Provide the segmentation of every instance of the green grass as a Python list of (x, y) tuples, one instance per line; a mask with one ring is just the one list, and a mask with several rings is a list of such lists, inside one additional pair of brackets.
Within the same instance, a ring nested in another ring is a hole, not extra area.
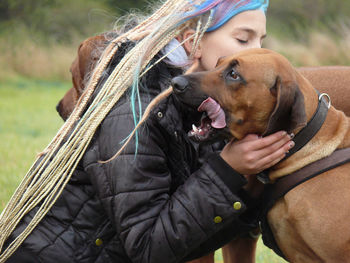
[[(265, 246), (264, 245), (261, 238), (260, 238), (258, 242), (257, 250), (256, 255), (256, 263), (286, 263), (286, 261), (282, 259), (282, 258), (278, 256), (271, 250)], [(218, 263), (223, 263), (222, 254), (221, 255), (221, 250), (217, 250), (215, 253), (215, 262)]]
[(21, 78), (14, 78), (0, 81), (0, 189), (0, 210), (2, 210), (17, 186), (32, 164), (35, 158), (37, 153), (41, 152), (48, 144), (56, 133), (59, 128), (63, 123), (56, 111), (55, 106), (64, 93), (69, 87), (70, 83), (64, 83), (47, 82), (36, 80), (29, 80)]
[[(31, 166), (37, 154), (45, 148), (54, 136), (63, 123), (55, 109), (56, 104), (70, 87), (70, 83), (51, 82), (14, 77), (6, 80), (0, 80), (0, 190), (0, 210), (2, 210), (19, 183)], [(280, 263), (285, 262), (262, 244), (261, 240), (258, 242), (257, 263)], [(215, 256), (216, 262), (223, 262), (220, 249)]]

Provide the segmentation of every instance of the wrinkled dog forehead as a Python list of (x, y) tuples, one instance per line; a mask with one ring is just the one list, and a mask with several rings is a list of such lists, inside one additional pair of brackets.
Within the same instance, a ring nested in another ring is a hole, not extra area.
[(226, 59), (226, 67), (231, 68), (237, 72), (244, 80), (248, 84), (254, 83), (258, 84), (273, 85), (278, 74), (276, 72), (276, 66), (270, 58), (265, 55), (261, 55), (251, 54), (252, 55), (237, 56), (233, 56), (228, 62)]
[(237, 61), (235, 68), (241, 73), (243, 74), (247, 82), (252, 81), (259, 81), (268, 85), (273, 85), (277, 77), (279, 77), (286, 81), (295, 81), (295, 71), (293, 67), (289, 61), (284, 57), (276, 52), (264, 49), (250, 49), (232, 56), (230, 58), (231, 61)]

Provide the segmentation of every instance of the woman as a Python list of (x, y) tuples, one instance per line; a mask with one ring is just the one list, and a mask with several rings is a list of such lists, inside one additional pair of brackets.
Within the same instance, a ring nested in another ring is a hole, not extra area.
[[(195, 62), (196, 70), (209, 70), (215, 67), (218, 58), (249, 48), (260, 47), (266, 32), (265, 10), (268, 4), (264, 1), (253, 0), (241, 1), (189, 1), (169, 0), (149, 18), (123, 35), (111, 41), (106, 48), (99, 63), (95, 68), (77, 107), (53, 141), (36, 162), (4, 212), (0, 222), (6, 249), (1, 256), (1, 263), (14, 252), (9, 262), (180, 262), (198, 257), (216, 249), (238, 235), (254, 227), (255, 219), (246, 214), (249, 195), (244, 189), (250, 174), (256, 174), (278, 162), (293, 145), (291, 137), (282, 131), (264, 138), (253, 135), (249, 135), (238, 143), (230, 142), (222, 149), (224, 142), (219, 142), (213, 145), (199, 145), (189, 140), (186, 133), (200, 116), (171, 96), (158, 103), (150, 112), (147, 118), (134, 135), (129, 135), (139, 122), (145, 106), (156, 96), (168, 88), (172, 77), (183, 73), (185, 69)], [(121, 151), (123, 143), (129, 138), (130, 142)]]

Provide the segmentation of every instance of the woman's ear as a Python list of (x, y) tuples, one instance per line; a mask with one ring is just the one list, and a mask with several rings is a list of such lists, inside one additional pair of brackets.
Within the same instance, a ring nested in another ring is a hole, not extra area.
[[(194, 43), (194, 38), (191, 38), (183, 44), (183, 46), (188, 56), (189, 55), (190, 55), (192, 51)], [(196, 31), (192, 29), (187, 29), (182, 33), (181, 38), (182, 36), (182, 41), (190, 37), (195, 34)], [(196, 51), (193, 55), (193, 59), (200, 59), (201, 57), (201, 48), (200, 44), (199, 44)]]

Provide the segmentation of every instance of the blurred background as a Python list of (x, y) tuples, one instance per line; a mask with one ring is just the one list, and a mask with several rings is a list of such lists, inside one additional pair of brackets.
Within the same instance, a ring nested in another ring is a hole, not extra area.
[[(0, 77), (16, 74), (31, 77), (50, 80), (70, 80), (68, 69), (75, 55), (79, 43), (86, 38), (112, 29), (118, 18), (131, 10), (147, 12), (152, 2), (148, 0), (25, 0), (0, 0)], [(306, 0), (300, 1), (270, 0), (270, 6), (268, 10), (268, 37), (264, 46), (285, 54), (296, 66), (323, 65), (350, 65), (350, 1), (338, 0)]]
[[(112, 29), (120, 21), (120, 17), (130, 12), (148, 13), (153, 1), (146, 0), (0, 0), (0, 190), (0, 212), (4, 207), (15, 189), (34, 161), (36, 156), (51, 140), (63, 123), (55, 109), (57, 103), (71, 86), (69, 68), (76, 55), (80, 42), (89, 37)], [(263, 46), (279, 52), (286, 56), (296, 66), (341, 65), (350, 65), (350, 1), (338, 0), (270, 0), (270, 6), (267, 13), (268, 35)], [(257, 263), (285, 262), (259, 242)], [(223, 262), (219, 251), (216, 255), (217, 262)]]

